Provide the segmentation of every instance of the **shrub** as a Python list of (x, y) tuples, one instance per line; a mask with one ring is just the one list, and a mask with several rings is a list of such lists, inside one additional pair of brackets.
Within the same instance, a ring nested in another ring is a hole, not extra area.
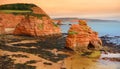
[(38, 27), (38, 28), (42, 30), (44, 26), (43, 24), (39, 24)]
[(53, 24), (55, 27), (59, 27), (59, 25), (53, 22)]
[(29, 4), (19, 3), (15, 3), (17, 4), (12, 4), (2, 5), (0, 6), (0, 10), (33, 10), (30, 8), (35, 7), (37, 6), (33, 4)]
[(78, 34), (78, 32), (74, 31), (69, 31), (68, 33), (69, 35)]

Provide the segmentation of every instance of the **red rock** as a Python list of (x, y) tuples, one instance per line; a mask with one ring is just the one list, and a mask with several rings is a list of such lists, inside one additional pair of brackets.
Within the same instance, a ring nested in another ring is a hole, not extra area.
[(32, 7), (33, 13), (40, 14), (46, 14), (41, 8), (37, 7), (33, 7), (33, 9)]
[(57, 22), (58, 25), (61, 25), (62, 23), (61, 19), (60, 21), (59, 19)]
[(1, 23), (2, 19), (1, 17), (0, 20), (0, 34), (4, 34), (5, 32), (5, 27), (3, 23)]
[[(55, 34), (61, 34), (61, 31), (59, 27), (54, 24), (50, 18), (41, 8), (36, 6), (37, 5), (32, 4), (18, 3), (16, 4), (11, 4), (5, 5), (1, 5), (0, 8), (3, 7), (4, 7), (4, 9), (0, 9), (0, 18), (2, 18), (1, 22), (4, 26), (4, 27), (8, 29), (10, 28), (10, 29), (12, 28), (12, 32), (10, 31), (9, 33), (13, 33), (13, 34), (18, 35), (23, 35), (38, 36), (52, 35)], [(21, 6), (27, 7), (22, 9), (21, 9)], [(12, 8), (13, 8), (15, 9), (10, 9)], [(6, 10), (8, 10), (9, 8), (9, 11)], [(6, 33), (8, 34), (8, 32)], [(15, 31), (14, 29), (15, 28)], [(13, 31), (14, 30), (14, 32)]]
[(19, 35), (23, 35), (38, 36), (52, 35), (55, 34), (61, 34), (61, 31), (59, 27), (54, 26), (54, 24), (53, 24), (51, 19), (48, 17), (42, 17), (42, 19), (41, 20), (36, 17), (30, 16), (29, 18), (25, 18), (21, 20), (21, 21), (17, 26), (14, 32), (14, 34)]
[(0, 13), (0, 18), (2, 18), (1, 24), (2, 23), (4, 23), (6, 29), (7, 28), (15, 28), (18, 23), (20, 23), (21, 19), (25, 17), (22, 15), (18, 15), (10, 14)]
[(85, 20), (79, 20), (79, 24), (75, 24), (71, 25), (70, 29), (69, 30), (68, 35), (66, 39), (66, 47), (70, 48), (74, 50), (77, 48), (83, 48), (87, 50), (91, 50), (91, 48), (95, 48), (93, 49), (97, 50), (101, 49), (102, 45), (102, 41), (101, 40), (98, 36), (98, 33), (94, 31), (89, 27), (88, 28), (87, 24)]

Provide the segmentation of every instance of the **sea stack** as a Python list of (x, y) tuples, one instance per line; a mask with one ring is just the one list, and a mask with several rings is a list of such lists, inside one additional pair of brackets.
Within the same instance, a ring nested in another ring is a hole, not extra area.
[(100, 50), (102, 47), (102, 42), (100, 38), (98, 37), (98, 33), (94, 31), (88, 26), (87, 25), (86, 21), (84, 20), (79, 20), (79, 24), (72, 24), (68, 32), (68, 36), (66, 38), (66, 47), (76, 51), (82, 52), (86, 52), (92, 50)]

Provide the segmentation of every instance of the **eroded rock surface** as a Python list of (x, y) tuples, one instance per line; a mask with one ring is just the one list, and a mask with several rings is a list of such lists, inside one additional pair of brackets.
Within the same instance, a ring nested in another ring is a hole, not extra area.
[(3, 23), (1, 23), (2, 19), (0, 17), (0, 34), (4, 34), (5, 32), (5, 27)]
[[(16, 30), (12, 29), (13, 30), (9, 32), (10, 34), (21, 35), (39, 36), (51, 35), (56, 34), (61, 34), (61, 32), (59, 26), (53, 22), (52, 21), (50, 17), (39, 7), (33, 4), (19, 3), (14, 3), (16, 4), (12, 4), (0, 5), (0, 17), (2, 20), (1, 19), (1, 24), (4, 24), (5, 29), (6, 28), (16, 28), (14, 29)], [(14, 30), (14, 32), (12, 31)]]
[(68, 32), (68, 35), (66, 39), (66, 47), (67, 47), (74, 50), (78, 50), (83, 52), (89, 50), (94, 50), (92, 49), (97, 50), (101, 49), (102, 45), (102, 41), (101, 40), (98, 36), (98, 33), (94, 31), (88, 26), (87, 25), (86, 21), (84, 20), (79, 20), (79, 24), (73, 24), (70, 28)]
[(20, 23), (21, 19), (25, 17), (22, 15), (16, 15), (16, 16), (12, 14), (0, 13), (0, 18), (2, 18), (1, 23), (3, 23), (5, 26), (5, 28), (15, 28), (18, 23)]
[(31, 16), (30, 17), (22, 19), (21, 21), (17, 26), (14, 32), (14, 34), (19, 35), (24, 35), (37, 36), (41, 36), (52, 35), (56, 34), (54, 35), (58, 34), (61, 34), (61, 30), (60, 30), (59, 26), (54, 25), (54, 24), (51, 19), (50, 19), (47, 17), (42, 17), (42, 19), (39, 19), (35, 17)]

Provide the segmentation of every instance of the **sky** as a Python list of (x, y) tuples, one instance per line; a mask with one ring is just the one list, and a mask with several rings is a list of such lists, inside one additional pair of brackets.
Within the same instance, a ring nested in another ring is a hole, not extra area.
[(120, 0), (0, 0), (0, 4), (4, 4), (17, 3), (33, 3), (37, 5), (43, 9), (46, 13), (52, 17), (72, 17), (87, 18), (104, 18), (108, 19), (106, 18), (113, 19), (120, 19)]

